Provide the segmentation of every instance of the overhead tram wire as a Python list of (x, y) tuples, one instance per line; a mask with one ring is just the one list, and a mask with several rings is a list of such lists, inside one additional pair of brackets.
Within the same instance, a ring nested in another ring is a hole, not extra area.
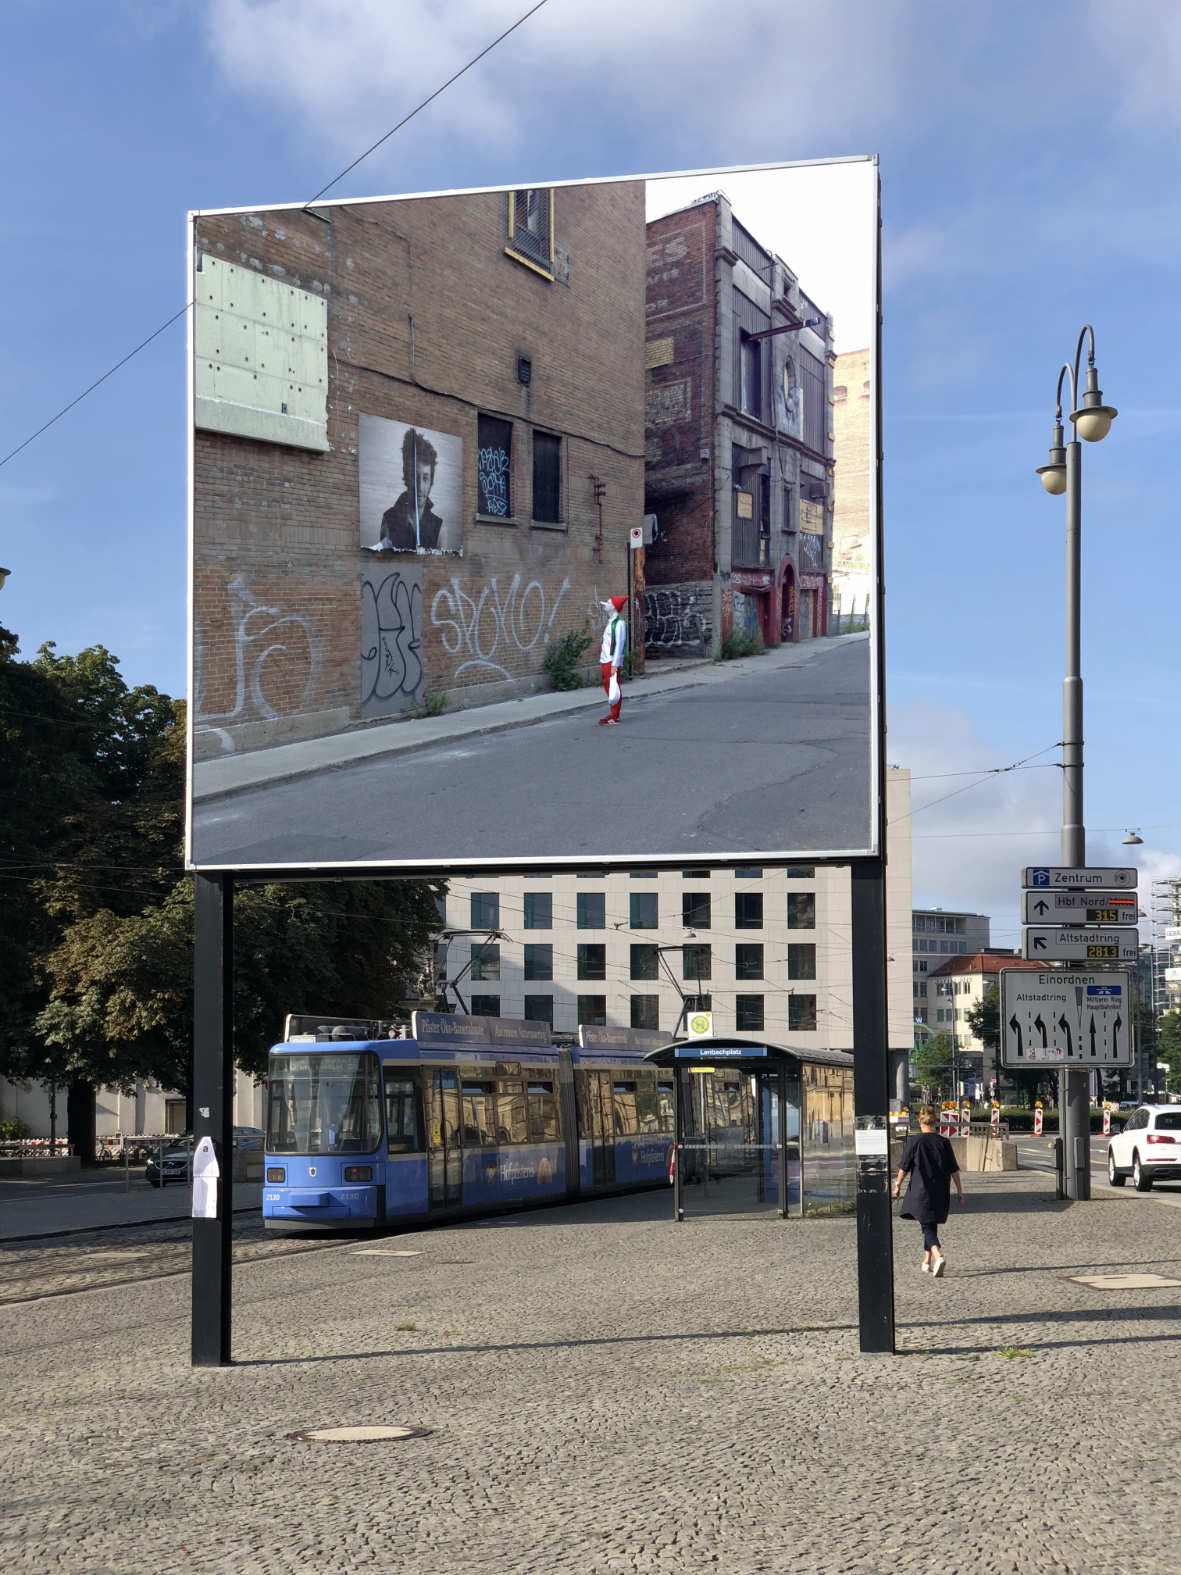
[[(539, 0), (441, 85), (301, 206), (305, 212), (347, 175), (478, 63), (544, 6), (549, 0)], [(125, 365), (174, 323), (189, 312), (195, 302), (191, 299), (176, 312), (86, 388), (64, 405), (59, 411), (0, 460), (0, 469), (12, 460)]]

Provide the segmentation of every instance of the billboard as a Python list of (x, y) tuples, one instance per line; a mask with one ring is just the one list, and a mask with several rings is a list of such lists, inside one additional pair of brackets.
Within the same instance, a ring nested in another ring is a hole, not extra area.
[(880, 633), (874, 595), (853, 616), (834, 594), (833, 513), (854, 521), (879, 570), (877, 164), (857, 159), (191, 214), (189, 867), (208, 870), (419, 870), (743, 862), (866, 855), (878, 852), (881, 761)]

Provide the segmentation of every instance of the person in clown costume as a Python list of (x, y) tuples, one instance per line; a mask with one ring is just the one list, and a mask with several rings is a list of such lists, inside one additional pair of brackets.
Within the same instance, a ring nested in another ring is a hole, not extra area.
[(601, 642), (600, 657), (602, 679), (609, 703), (609, 715), (600, 719), (600, 725), (614, 725), (619, 722), (622, 699), (620, 685), (621, 670), (626, 646), (627, 626), (622, 614), (627, 605), (627, 597), (617, 596), (601, 603), (607, 617)]

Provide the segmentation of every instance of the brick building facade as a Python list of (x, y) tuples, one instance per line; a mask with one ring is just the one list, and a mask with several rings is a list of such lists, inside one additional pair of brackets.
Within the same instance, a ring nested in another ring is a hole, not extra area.
[(725, 194), (717, 193), (648, 223), (646, 306), (645, 510), (657, 517), (655, 538), (645, 555), (646, 606), (645, 635), (648, 655), (719, 652), (731, 629), (760, 633), (765, 645), (826, 633), (832, 550), (832, 324), (781, 259), (763, 247), (734, 216)]
[(551, 639), (600, 621), (600, 599), (627, 591), (628, 532), (643, 513), (644, 188), (640, 181), (194, 216), (195, 281), (193, 513), (194, 703), (197, 758), (329, 734), (421, 707), (433, 695), (461, 707), (544, 688), (543, 658)]

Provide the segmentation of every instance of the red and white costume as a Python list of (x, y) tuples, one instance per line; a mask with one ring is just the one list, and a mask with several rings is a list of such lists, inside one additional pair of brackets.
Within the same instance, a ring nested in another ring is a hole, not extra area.
[[(600, 657), (602, 680), (609, 704), (609, 715), (599, 719), (602, 725), (618, 724), (621, 708), (620, 673), (626, 648), (627, 628), (622, 614), (627, 605), (627, 598), (617, 596), (601, 603), (608, 615), (601, 642)], [(615, 684), (615, 700), (611, 696), (613, 679)]]

